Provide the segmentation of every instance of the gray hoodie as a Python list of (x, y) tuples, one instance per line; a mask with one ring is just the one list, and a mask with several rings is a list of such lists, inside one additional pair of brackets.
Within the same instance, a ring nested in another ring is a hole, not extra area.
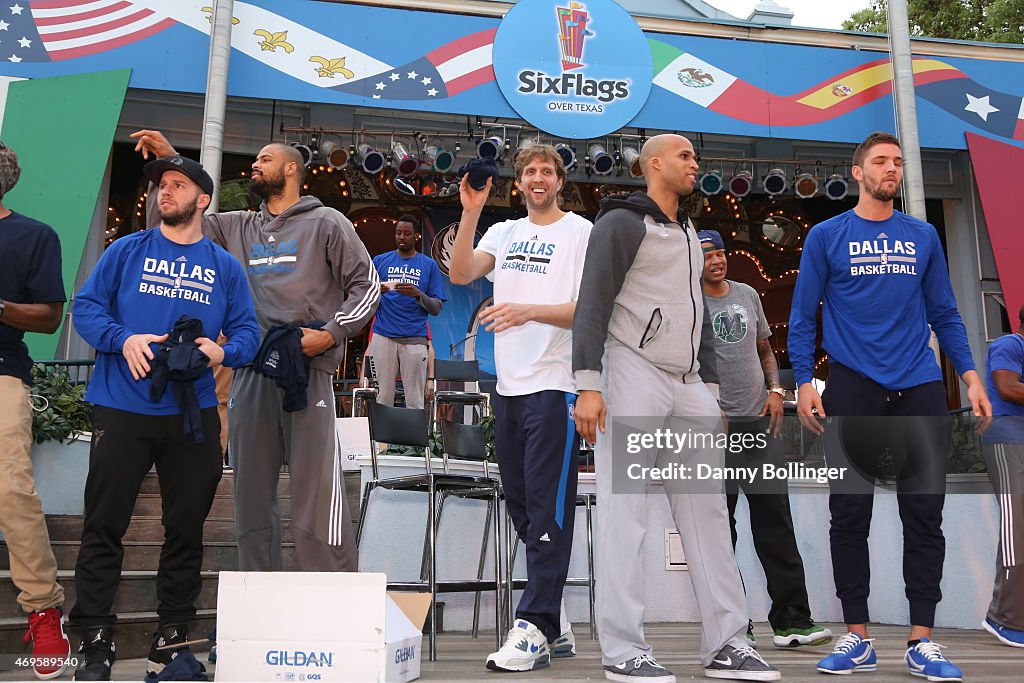
[(600, 390), (603, 352), (607, 340), (612, 339), (632, 349), (660, 369), (678, 376), (686, 382), (718, 382), (711, 324), (703, 298), (702, 283), (704, 256), (694, 228), (682, 212), (672, 221), (646, 193), (638, 191), (626, 197), (609, 197), (601, 202), (601, 210), (591, 233), (573, 324), (573, 369), (578, 390)]
[(286, 323), (303, 323), (315, 320), (327, 321), (323, 329), (331, 333), (338, 344), (312, 360), (311, 368), (334, 372), (342, 358), (345, 338), (358, 332), (369, 322), (379, 304), (380, 280), (367, 252), (349, 220), (337, 210), (325, 206), (315, 197), (303, 195), (298, 202), (277, 216), (270, 214), (264, 203), (258, 212), (236, 211), (205, 215), (203, 221), (204, 234), (231, 253), (245, 267), (258, 321), (263, 335), (271, 328)]

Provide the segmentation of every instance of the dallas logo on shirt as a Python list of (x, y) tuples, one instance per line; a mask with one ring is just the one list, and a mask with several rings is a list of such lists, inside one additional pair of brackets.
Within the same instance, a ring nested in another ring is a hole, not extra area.
[(890, 240), (885, 233), (880, 233), (875, 240), (852, 241), (848, 243), (850, 260), (850, 276), (897, 274), (917, 276), (916, 244), (912, 241)]
[(140, 278), (139, 292), (166, 298), (181, 299), (210, 305), (210, 298), (216, 279), (216, 270), (198, 265), (189, 265), (186, 257), (181, 256), (173, 261), (148, 257), (144, 259), (143, 272)]
[(556, 250), (556, 243), (541, 242), (535, 238), (530, 240), (511, 243), (501, 266), (501, 270), (516, 270), (528, 273), (547, 274), (546, 266), (551, 262)]
[(418, 286), (422, 275), (421, 269), (404, 265), (400, 266), (388, 266), (385, 281), (397, 281), (409, 283)]
[(259, 243), (251, 245), (248, 266), (248, 271), (251, 275), (258, 276), (270, 273), (281, 273), (294, 271), (297, 266), (297, 244), (295, 240), (284, 242), (276, 242), (271, 234), (268, 243)]

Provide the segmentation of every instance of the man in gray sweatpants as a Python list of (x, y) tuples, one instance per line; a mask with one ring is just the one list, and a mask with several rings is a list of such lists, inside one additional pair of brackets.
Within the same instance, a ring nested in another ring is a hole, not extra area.
[[(291, 516), (298, 568), (302, 571), (358, 571), (353, 522), (347, 506), (340, 451), (335, 426), (336, 413), (332, 377), (340, 362), (346, 338), (360, 331), (370, 320), (380, 300), (380, 281), (368, 254), (349, 220), (311, 196), (299, 196), (305, 170), (299, 152), (290, 146), (274, 142), (260, 150), (252, 166), (251, 189), (264, 199), (259, 212), (235, 211), (203, 216), (203, 233), (238, 259), (245, 267), (262, 336), (276, 326), (292, 323), (302, 326), (301, 351), (310, 361), (306, 409), (289, 413), (282, 408), (283, 389), (249, 366), (235, 372), (228, 410), (230, 425), (228, 450), (234, 467), (235, 518), (240, 570), (269, 571), (283, 569), (277, 487), (282, 463), (289, 463), (291, 487)], [(136, 150), (162, 158), (177, 153), (160, 132), (144, 129), (131, 135), (138, 140)], [(314, 320), (324, 324), (319, 330), (308, 327)]]
[[(680, 206), (680, 197), (693, 193), (698, 166), (691, 142), (679, 135), (659, 135), (646, 141), (640, 158), (648, 190), (604, 200), (590, 239), (573, 326), (573, 368), (580, 393), (575, 412), (577, 428), (586, 440), (595, 444), (598, 503), (597, 540), (597, 618), (606, 680), (675, 683), (675, 676), (656, 662), (643, 633), (644, 593), (642, 550), (645, 535), (649, 478), (631, 486), (629, 477), (643, 467), (675, 465), (722, 467), (725, 453), (717, 442), (681, 451), (681, 462), (666, 463), (655, 448), (615, 449), (621, 437), (604, 428), (609, 417), (624, 433), (666, 428), (680, 435), (687, 432), (721, 433), (720, 411), (711, 389), (700, 378), (712, 379), (714, 355), (702, 292), (703, 253), (695, 231)], [(743, 590), (733, 554), (723, 480), (710, 483), (681, 477), (665, 484), (674, 521), (680, 533), (701, 618), (702, 634), (700, 658), (707, 677), (749, 680), (777, 680), (781, 674), (746, 643), (747, 612)], [(700, 358), (702, 335), (707, 338)]]

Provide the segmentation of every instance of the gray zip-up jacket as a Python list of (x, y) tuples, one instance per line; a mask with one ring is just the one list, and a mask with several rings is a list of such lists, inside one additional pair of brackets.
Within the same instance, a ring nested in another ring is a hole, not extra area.
[(325, 206), (315, 197), (303, 195), (298, 202), (277, 216), (271, 215), (263, 202), (258, 212), (236, 211), (205, 215), (203, 221), (204, 234), (231, 253), (246, 269), (257, 318), (263, 335), (271, 328), (285, 323), (303, 323), (315, 320), (327, 321), (323, 329), (331, 333), (338, 344), (311, 361), (311, 368), (334, 373), (342, 358), (345, 339), (361, 330), (371, 319), (379, 303), (380, 281), (368, 253), (348, 219), (337, 210)]
[(591, 234), (573, 324), (573, 369), (578, 390), (601, 390), (602, 355), (609, 339), (631, 348), (655, 366), (688, 382), (703, 381), (717, 385), (718, 379), (711, 325), (702, 292), (703, 252), (693, 226), (681, 210), (676, 220), (669, 219), (646, 193), (639, 191), (624, 197), (609, 197), (601, 202), (601, 209)]

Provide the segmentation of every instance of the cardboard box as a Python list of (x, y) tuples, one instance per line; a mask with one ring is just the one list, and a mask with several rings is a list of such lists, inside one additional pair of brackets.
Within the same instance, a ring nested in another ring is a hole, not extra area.
[(430, 596), (424, 593), (387, 593), (384, 573), (220, 572), (218, 595), (216, 681), (285, 681), (290, 682), (325, 681), (402, 683), (419, 678), (422, 653), (422, 626), (429, 608)]

